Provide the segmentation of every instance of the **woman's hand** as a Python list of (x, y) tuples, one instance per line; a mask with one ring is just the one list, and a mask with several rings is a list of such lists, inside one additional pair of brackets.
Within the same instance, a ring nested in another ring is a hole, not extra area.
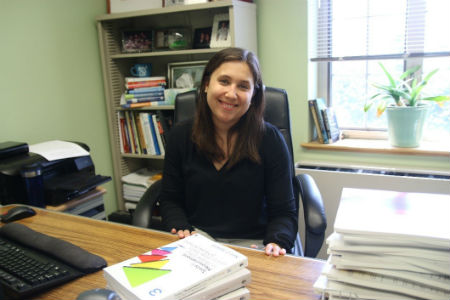
[(265, 247), (265, 254), (269, 256), (271, 255), (276, 257), (280, 255), (284, 255), (286, 254), (286, 250), (285, 249), (280, 247), (278, 244), (274, 243), (268, 243)]
[(177, 234), (180, 239), (182, 239), (195, 233), (195, 231), (190, 232), (190, 231), (186, 229), (187, 230), (178, 230), (178, 231), (174, 228), (172, 228), (171, 233), (173, 234)]

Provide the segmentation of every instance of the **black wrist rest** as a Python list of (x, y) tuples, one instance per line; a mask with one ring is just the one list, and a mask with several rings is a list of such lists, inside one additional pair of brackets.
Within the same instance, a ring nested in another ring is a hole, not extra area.
[(47, 254), (65, 263), (86, 274), (94, 272), (104, 268), (107, 264), (105, 260), (101, 257), (91, 253), (69, 242), (53, 237), (44, 234), (33, 230), (22, 224), (16, 223), (8, 223), (0, 228), (0, 234), (6, 238)]

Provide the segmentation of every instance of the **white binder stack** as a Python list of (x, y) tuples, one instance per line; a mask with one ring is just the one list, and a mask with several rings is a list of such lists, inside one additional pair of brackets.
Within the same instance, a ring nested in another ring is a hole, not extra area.
[(322, 275), (316, 282), (314, 286), (317, 292), (325, 294), (332, 299), (450, 299), (450, 195), (430, 194), (344, 188), (335, 222), (334, 233), (327, 239), (329, 258)]

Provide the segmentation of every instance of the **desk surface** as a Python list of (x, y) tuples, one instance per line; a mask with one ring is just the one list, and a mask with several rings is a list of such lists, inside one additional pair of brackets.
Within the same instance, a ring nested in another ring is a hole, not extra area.
[[(110, 222), (97, 220), (48, 210), (36, 209), (38, 215), (17, 221), (37, 231), (66, 240), (104, 258), (109, 265), (125, 260), (174, 241), (176, 237), (167, 233)], [(319, 275), (324, 265), (324, 261), (287, 255), (279, 258), (266, 256), (262, 251), (238, 247), (231, 247), (248, 257), (249, 264), (248, 268), (251, 272), (251, 284), (247, 286), (251, 293), (251, 299), (320, 299), (319, 295), (315, 294), (312, 287)], [(76, 299), (77, 295), (85, 290), (106, 287), (106, 282), (102, 271), (98, 271), (39, 295), (39, 299)], [(10, 207), (0, 207), (0, 213), (4, 213)]]

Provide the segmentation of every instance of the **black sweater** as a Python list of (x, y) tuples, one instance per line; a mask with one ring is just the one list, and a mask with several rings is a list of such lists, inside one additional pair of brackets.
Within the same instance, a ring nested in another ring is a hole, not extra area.
[(191, 139), (192, 121), (179, 124), (171, 129), (166, 148), (160, 206), (163, 221), (168, 230), (172, 228), (178, 229), (190, 229), (194, 226), (206, 232), (216, 238), (263, 239), (264, 244), (274, 242), (287, 249), (292, 248), (298, 228), (298, 220), (292, 182), (292, 164), (286, 143), (278, 129), (269, 123), (265, 122), (265, 131), (259, 150), (263, 163), (258, 164), (247, 159), (240, 161), (230, 169), (223, 168), (217, 171), (212, 162), (207, 160), (205, 156), (198, 152)]

